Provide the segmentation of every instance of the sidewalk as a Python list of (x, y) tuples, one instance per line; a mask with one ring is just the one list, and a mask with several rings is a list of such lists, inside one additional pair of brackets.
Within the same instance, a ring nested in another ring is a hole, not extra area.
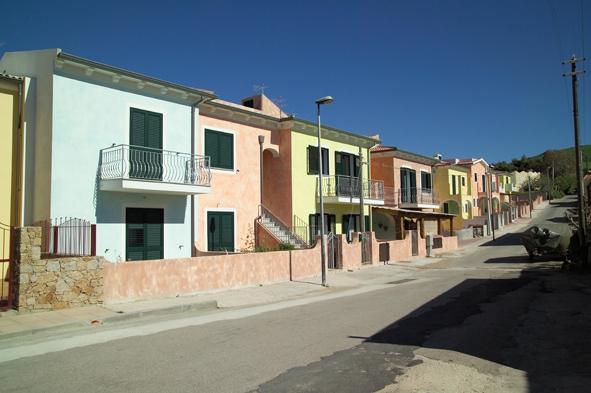
[[(34, 335), (69, 329), (86, 328), (141, 318), (192, 311), (199, 312), (213, 312), (218, 309), (245, 307), (335, 292), (375, 284), (380, 284), (394, 280), (403, 280), (409, 274), (408, 269), (424, 266), (441, 261), (441, 259), (465, 255), (475, 248), (491, 240), (490, 235), (462, 245), (456, 250), (432, 258), (420, 257), (413, 258), (410, 262), (392, 262), (387, 265), (373, 265), (353, 271), (342, 270), (328, 271), (329, 288), (320, 285), (320, 277), (314, 277), (301, 281), (283, 282), (244, 288), (212, 291), (192, 296), (148, 300), (45, 312), (19, 314), (15, 311), (0, 313), (0, 340)], [(519, 219), (497, 231), (497, 237), (512, 231), (520, 230), (529, 224), (529, 219)], [(533, 217), (548, 205), (547, 203), (535, 210)]]

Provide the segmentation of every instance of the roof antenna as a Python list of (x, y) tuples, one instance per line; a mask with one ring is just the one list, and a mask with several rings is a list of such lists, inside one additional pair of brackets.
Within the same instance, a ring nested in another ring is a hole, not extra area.
[(254, 92), (261, 95), (264, 95), (265, 89), (269, 87), (262, 83), (258, 85), (254, 85), (253, 88)]

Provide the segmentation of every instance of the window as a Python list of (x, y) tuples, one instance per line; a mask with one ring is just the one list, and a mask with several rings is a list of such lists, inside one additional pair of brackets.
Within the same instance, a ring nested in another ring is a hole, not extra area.
[(126, 260), (141, 260), (160, 259), (164, 258), (163, 230), (164, 214), (164, 209), (152, 209), (126, 208)]
[(477, 173), (474, 173), (474, 181), (477, 182), (478, 182), (478, 180)]
[(417, 182), (416, 171), (408, 168), (401, 168), (400, 171), (401, 184), (400, 185), (400, 198), (402, 203), (416, 203), (417, 199), (416, 180)]
[[(308, 146), (307, 150), (308, 158), (308, 174), (318, 174), (318, 150), (317, 146)], [(329, 162), (328, 155), (329, 153), (327, 148), (322, 148), (322, 171), (323, 175), (329, 175)]]
[(162, 180), (162, 155), (153, 149), (161, 150), (163, 146), (163, 114), (146, 111), (135, 108), (130, 108), (130, 135), (129, 139), (130, 149), (129, 155), (130, 177), (135, 178), (154, 180)]
[(457, 190), (456, 189), (456, 175), (452, 175), (452, 179), (451, 183), (452, 189), (452, 193), (450, 194), (455, 195)]
[(432, 177), (431, 173), (422, 171), (421, 174), (421, 186), (423, 190), (428, 190), (429, 192), (432, 188)]
[(449, 213), (449, 205), (447, 202), (443, 204), (443, 207), (444, 213), (447, 213), (445, 214)]
[(337, 175), (357, 177), (359, 176), (360, 164), (359, 156), (354, 155), (349, 153), (339, 152), (335, 152), (335, 174)]
[(205, 129), (205, 155), (210, 157), (210, 166), (213, 168), (230, 170), (234, 170), (234, 138), (232, 134), (208, 129)]
[[(320, 218), (320, 214), (310, 214), (309, 219), (310, 239), (312, 240), (316, 238), (320, 233), (319, 224)], [(324, 233), (327, 234), (331, 231), (334, 235), (336, 232), (336, 216), (331, 214), (326, 214), (325, 212), (324, 217)]]
[(482, 175), (482, 192), (486, 192), (486, 176), (484, 175)]
[(462, 175), (461, 180), (462, 185), (464, 188), (466, 184), (465, 182), (466, 178), (463, 176)]
[(209, 211), (207, 214), (207, 243), (208, 251), (227, 251), (234, 252), (234, 213), (232, 212)]

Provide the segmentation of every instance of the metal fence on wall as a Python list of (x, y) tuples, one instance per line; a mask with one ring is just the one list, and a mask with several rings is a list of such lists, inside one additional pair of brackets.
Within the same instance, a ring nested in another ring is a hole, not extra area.
[(42, 228), (42, 239), (41, 250), (42, 254), (52, 256), (96, 256), (96, 224), (92, 224), (88, 221), (80, 218), (64, 217), (49, 219), (38, 222), (34, 225)]

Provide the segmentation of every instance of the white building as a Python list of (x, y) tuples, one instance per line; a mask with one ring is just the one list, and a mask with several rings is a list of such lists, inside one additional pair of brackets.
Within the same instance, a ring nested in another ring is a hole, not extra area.
[(24, 183), (23, 224), (31, 225), (41, 220), (59, 217), (76, 217), (96, 223), (96, 252), (111, 261), (189, 257), (200, 228), (195, 224), (196, 201), (195, 194), (209, 193), (210, 175), (208, 158), (192, 154), (199, 129), (198, 104), (215, 97), (213, 93), (167, 82), (67, 54), (58, 49), (5, 53), (0, 62), (0, 71), (29, 78), (25, 90)]

